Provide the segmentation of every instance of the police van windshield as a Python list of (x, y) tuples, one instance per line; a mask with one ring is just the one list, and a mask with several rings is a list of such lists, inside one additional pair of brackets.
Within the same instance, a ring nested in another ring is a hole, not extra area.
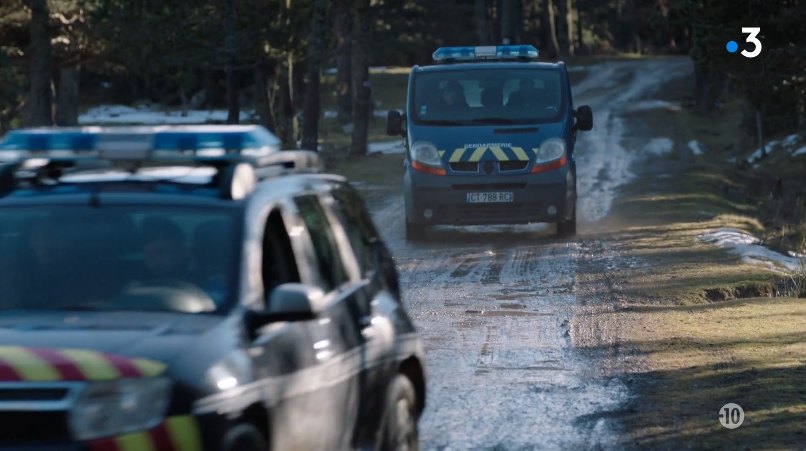
[(417, 74), (415, 79), (412, 112), (415, 122), (450, 125), (493, 124), (552, 122), (558, 120), (563, 111), (564, 99), (561, 72), (555, 69), (504, 69), (498, 68), (424, 72)]
[(0, 209), (0, 312), (5, 310), (103, 310), (168, 311), (190, 313), (218, 313), (230, 304), (233, 297), (236, 238), (235, 216), (227, 210), (164, 207), (72, 206), (46, 209), (41, 208), (9, 207)]

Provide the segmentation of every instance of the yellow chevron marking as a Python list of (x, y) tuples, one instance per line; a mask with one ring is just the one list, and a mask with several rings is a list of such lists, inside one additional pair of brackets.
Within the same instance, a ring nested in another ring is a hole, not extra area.
[(176, 451), (201, 451), (202, 449), (198, 426), (195, 420), (192, 416), (177, 416), (166, 419), (166, 427), (173, 443)]
[(10, 346), (0, 346), (0, 360), (11, 366), (24, 380), (31, 381), (48, 381), (61, 380), (61, 375), (50, 363), (22, 347)]
[(445, 150), (438, 150), (438, 154), (440, 158), (440, 159), (444, 156), (445, 152)]
[(116, 367), (104, 357), (101, 353), (93, 351), (77, 349), (64, 349), (61, 352), (76, 365), (88, 380), (110, 380), (120, 378), (120, 374)]
[(473, 152), (471, 156), (468, 161), (471, 162), (479, 162), (482, 156), (483, 156), (487, 149), (487, 147), (477, 147)]
[(115, 439), (118, 451), (155, 451), (154, 443), (151, 439), (149, 434), (145, 432), (140, 432), (136, 433), (132, 433), (120, 436)]
[(466, 149), (464, 148), (458, 148), (456, 149), (455, 149), (449, 161), (451, 163), (459, 162), (462, 157), (463, 156)]
[(516, 154), (518, 161), (529, 161), (529, 158), (523, 148), (519, 147), (511, 147), (512, 151)]
[(498, 161), (509, 161), (509, 157), (507, 155), (500, 147), (493, 147), (489, 149), (493, 152)]
[(144, 359), (132, 359), (132, 363), (140, 372), (140, 373), (146, 377), (153, 377), (159, 375), (164, 371), (166, 366), (164, 364), (150, 360)]

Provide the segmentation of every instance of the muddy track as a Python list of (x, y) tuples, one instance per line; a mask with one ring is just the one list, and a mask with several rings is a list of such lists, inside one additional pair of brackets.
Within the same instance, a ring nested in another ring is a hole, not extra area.
[(627, 387), (618, 377), (606, 376), (601, 359), (573, 348), (573, 319), (587, 304), (604, 301), (614, 282), (605, 276), (602, 289), (583, 288), (579, 281), (583, 273), (605, 272), (622, 263), (606, 238), (594, 235), (617, 195), (619, 186), (627, 183), (640, 160), (638, 150), (630, 147), (636, 136), (624, 137), (626, 127), (619, 111), (632, 104), (651, 98), (663, 81), (686, 74), (691, 65), (684, 58), (601, 63), (590, 68), (590, 74), (574, 88), (575, 104), (591, 104), (595, 115), (595, 131), (580, 135), (578, 146), (580, 237), (570, 241), (554, 239), (552, 225), (446, 228), (435, 230), (427, 243), (409, 244), (403, 238), (404, 209), (401, 194), (393, 191), (370, 202), (376, 222), (396, 257), (407, 304), (427, 347), (428, 405), (421, 422), (422, 449), (609, 449), (618, 447), (619, 426), (604, 413), (618, 410), (630, 396)]

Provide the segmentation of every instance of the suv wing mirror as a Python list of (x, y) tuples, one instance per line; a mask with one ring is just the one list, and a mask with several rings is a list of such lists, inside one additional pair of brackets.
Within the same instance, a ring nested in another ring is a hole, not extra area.
[(253, 332), (269, 323), (285, 321), (305, 321), (315, 319), (322, 310), (323, 304), (324, 292), (317, 287), (296, 283), (287, 283), (275, 287), (270, 294), (268, 302), (268, 309), (263, 311), (247, 310), (245, 320), (248, 329)]
[(582, 131), (588, 131), (592, 129), (593, 125), (593, 119), (591, 107), (587, 105), (582, 105), (576, 109), (575, 113), (576, 121), (576, 129)]
[(390, 110), (387, 114), (386, 127), (386, 131), (389, 136), (405, 136), (405, 123), (406, 119), (405, 116), (396, 110)]

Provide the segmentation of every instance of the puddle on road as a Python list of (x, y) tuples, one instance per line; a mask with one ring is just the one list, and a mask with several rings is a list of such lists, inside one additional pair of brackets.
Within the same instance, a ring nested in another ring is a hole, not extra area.
[(491, 317), (500, 316), (555, 316), (551, 313), (543, 313), (535, 311), (513, 310), (465, 310), (465, 313), (471, 315), (478, 315)]

